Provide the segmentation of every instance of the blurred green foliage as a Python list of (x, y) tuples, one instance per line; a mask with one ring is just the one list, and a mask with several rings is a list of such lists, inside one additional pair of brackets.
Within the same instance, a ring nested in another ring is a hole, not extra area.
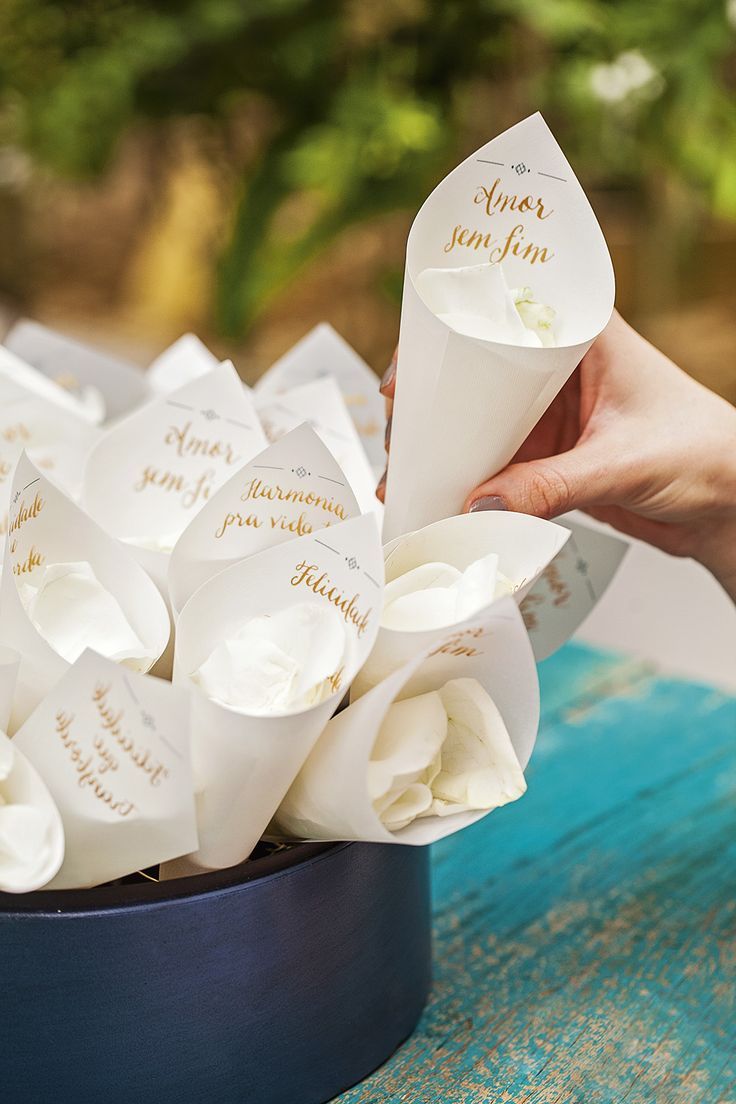
[[(313, 257), (349, 224), (398, 208), (413, 209), (452, 163), (529, 111), (541, 107), (577, 170), (601, 185), (635, 187), (652, 196), (665, 178), (694, 189), (706, 210), (736, 218), (736, 0), (310, 0), (81, 0), (3, 0), (0, 10), (0, 142), (26, 148), (38, 164), (67, 177), (88, 177), (104, 170), (122, 133), (134, 123), (204, 115), (222, 135), (241, 189), (219, 263), (215, 308), (221, 330), (232, 337), (244, 332), (258, 312)], [(232, 138), (245, 118), (258, 141), (238, 142)], [(296, 199), (301, 203), (298, 217), (288, 219)]]

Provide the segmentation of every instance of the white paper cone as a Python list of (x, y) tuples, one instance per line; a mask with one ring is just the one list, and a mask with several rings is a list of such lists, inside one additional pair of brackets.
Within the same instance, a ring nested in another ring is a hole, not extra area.
[(289, 431), (306, 422), (311, 425), (338, 463), (355, 495), (363, 513), (373, 512), (380, 516), (383, 508), (375, 496), (375, 477), (367, 456), (339, 389), (334, 379), (326, 377), (298, 387), (277, 396), (254, 394), (257, 409), (269, 441), (274, 442)]
[(170, 599), (168, 589), (168, 572), (171, 558), (170, 554), (139, 547), (135, 545), (126, 545), (134, 559), (143, 569), (157, 588), (164, 602), (172, 629), (165, 649), (150, 671), (151, 675), (171, 681), (173, 669), (175, 612)]
[(101, 421), (104, 416), (104, 410), (89, 411), (83, 402), (71, 391), (62, 386), (11, 351), (5, 346), (0, 346), (0, 382), (5, 386), (13, 384), (28, 394), (44, 400), (85, 422), (94, 423)]
[(150, 365), (146, 374), (146, 381), (153, 392), (157, 394), (169, 393), (195, 380), (217, 366), (220, 362), (194, 334), (189, 333), (182, 336), (157, 357)]
[(16, 743), (0, 731), (0, 891), (14, 893), (32, 892), (45, 886), (58, 871), (64, 856), (64, 832), (59, 812), (45, 783)]
[[(109, 532), (125, 542), (132, 555), (158, 587), (171, 613), (167, 579), (171, 550), (186, 525), (230, 475), (266, 444), (254, 406), (231, 364), (220, 364), (193, 335), (185, 335), (159, 358), (154, 378), (165, 392), (176, 375), (189, 381), (147, 404), (109, 430), (89, 456), (84, 479), (83, 500), (86, 509)], [(173, 640), (153, 670), (158, 677), (170, 677), (173, 659)]]
[(169, 553), (180, 533), (211, 494), (266, 445), (255, 410), (232, 365), (225, 363), (171, 394), (152, 400), (105, 434), (89, 457), (84, 479), (83, 502), (90, 514), (110, 533), (123, 541)]
[(174, 609), (180, 610), (192, 593), (210, 577), (234, 563), (274, 545), (336, 525), (360, 514), (358, 503), (338, 464), (312, 428), (305, 424), (288, 433), (253, 459), (212, 496), (183, 532), (172, 553), (168, 576), (168, 587)]
[(251, 716), (206, 699), (194, 686), (192, 696), (193, 755), (200, 847), (192, 862), (202, 868), (228, 867), (247, 858), (326, 723), (374, 643), (381, 608), (383, 571), (380, 542), (374, 517), (365, 514), (321, 533), (281, 544), (242, 561), (217, 574), (194, 593), (181, 612), (177, 627), (174, 682), (191, 684), (190, 676), (199, 669), (220, 642), (233, 638), (246, 622), (263, 614), (273, 615), (300, 602), (337, 611), (345, 625), (346, 651), (334, 679), (334, 692), (324, 701), (308, 709), (282, 716)]
[(21, 320), (13, 326), (4, 341), (5, 346), (52, 381), (83, 395), (86, 388), (94, 388), (102, 395), (107, 419), (114, 419), (126, 413), (147, 398), (147, 389), (143, 373), (134, 365), (86, 345), (30, 320)]
[(3, 733), (8, 730), (20, 662), (20, 654), (14, 649), (3, 645), (0, 649), (0, 729)]
[[(384, 546), (386, 583), (423, 564), (443, 563), (462, 571), (478, 560), (492, 553), (498, 554), (498, 570), (514, 586), (514, 597), (519, 603), (569, 538), (569, 529), (528, 515), (502, 511), (460, 515), (441, 520), (416, 532), (397, 539)], [(430, 644), (437, 634), (437, 629), (401, 630), (380, 627), (375, 646), (351, 687), (351, 699), (354, 700)], [(481, 616), (494, 602), (494, 595), (489, 595), (488, 601), (476, 616)], [(453, 625), (442, 630), (451, 636)]]
[(76, 888), (96, 885), (191, 851), (197, 842), (189, 745), (189, 704), (187, 692), (163, 681), (131, 672), (87, 650), (50, 692), (17, 733), (14, 742), (32, 762), (52, 793), (64, 824), (67, 851), (60, 871), (51, 884), (51, 888)]
[(451, 639), (441, 637), (332, 719), (326, 727), (279, 808), (268, 835), (313, 839), (348, 839), (409, 844), (429, 844), (464, 827), (486, 815), (491, 810), (474, 810), (446, 816), (422, 817), (396, 832), (385, 827), (371, 802), (368, 789), (368, 766), (380, 728), (392, 703), (442, 688), (450, 679), (476, 679), (498, 707), (521, 768), (526, 766), (533, 748), (539, 721), (539, 696), (535, 662), (518, 608), (511, 598), (505, 598), (481, 618), (469, 619)]
[(101, 585), (115, 600), (150, 661), (149, 666), (163, 653), (170, 633), (170, 624), (165, 605), (156, 587), (124, 547), (100, 528), (95, 522), (37, 470), (25, 454), (19, 460), (13, 480), (10, 514), (10, 529), (0, 587), (0, 645), (13, 648), (20, 653), (21, 659), (10, 727), (12, 733), (69, 667), (69, 663), (43, 637), (31, 620), (21, 600), (19, 586), (37, 583), (43, 572), (54, 564), (87, 563)]
[[(468, 492), (507, 464), (610, 317), (614, 296), (613, 270), (599, 225), (571, 168), (540, 115), (535, 114), (491, 141), (455, 169), (431, 194), (416, 217), (408, 239), (384, 532), (386, 540), (460, 511)], [(554, 308), (556, 347), (531, 348), (468, 337), (457, 332), (431, 310), (420, 294), (421, 274), (430, 268), (456, 269), (488, 262), (501, 262), (509, 287), (531, 287), (537, 300)]]
[(379, 392), (377, 376), (352, 347), (328, 323), (320, 323), (267, 370), (256, 383), (255, 390), (259, 396), (276, 396), (299, 386), (324, 377), (332, 377), (338, 386), (375, 474), (381, 474), (385, 465), (384, 438), (386, 420), (384, 402)]
[(560, 550), (522, 600), (521, 608), (537, 661), (545, 659), (563, 645), (580, 626), (600, 599), (615, 575), (630, 545), (629, 541), (566, 516), (558, 522), (570, 531), (570, 539)]
[(81, 488), (83, 470), (88, 453), (99, 437), (99, 431), (79, 414), (76, 402), (62, 389), (0, 347), (0, 550), (4, 544), (7, 531), (7, 506), (12, 476), (19, 457), (24, 450), (40, 468), (73, 497), (77, 496)]

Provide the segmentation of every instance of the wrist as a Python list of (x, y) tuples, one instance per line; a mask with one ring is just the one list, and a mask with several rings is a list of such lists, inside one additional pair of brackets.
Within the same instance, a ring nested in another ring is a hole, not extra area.
[(736, 604), (736, 512), (734, 517), (727, 519), (724, 523), (713, 530), (697, 556), (700, 562), (711, 572)]

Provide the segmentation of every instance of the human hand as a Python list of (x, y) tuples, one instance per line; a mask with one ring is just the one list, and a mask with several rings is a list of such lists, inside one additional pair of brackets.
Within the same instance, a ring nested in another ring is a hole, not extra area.
[[(398, 354), (398, 345), (393, 353), (391, 361), (381, 380), (379, 389), (385, 400), (386, 408), (385, 449), (388, 457), (390, 442), (393, 406), (395, 391)], [(385, 495), (387, 472), (387, 467), (376, 488), (376, 495), (381, 502), (385, 502)]]
[[(674, 555), (691, 556), (707, 566), (736, 601), (736, 409), (696, 382), (615, 315), (521, 448), (510, 465), (470, 493), (464, 509), (507, 509), (550, 518), (578, 508), (630, 535), (650, 543)], [(396, 373), (383, 392), (392, 397)]]

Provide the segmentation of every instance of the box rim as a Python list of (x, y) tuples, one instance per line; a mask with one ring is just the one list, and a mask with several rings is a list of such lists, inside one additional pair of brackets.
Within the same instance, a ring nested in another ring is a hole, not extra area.
[(254, 889), (265, 882), (294, 873), (355, 844), (345, 841), (301, 843), (291, 848), (241, 863), (233, 867), (163, 882), (146, 882), (123, 885), (113, 885), (71, 890), (41, 890), (24, 894), (0, 893), (0, 915), (41, 915), (57, 916), (90, 914), (168, 905), (212, 895)]

